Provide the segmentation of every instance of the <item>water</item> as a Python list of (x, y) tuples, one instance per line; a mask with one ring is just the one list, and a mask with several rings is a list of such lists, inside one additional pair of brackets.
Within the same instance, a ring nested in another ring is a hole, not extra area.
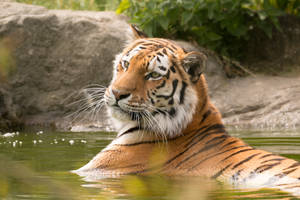
[[(70, 173), (70, 171), (79, 168), (85, 164), (114, 138), (115, 133), (86, 133), (48, 132), (23, 132), (19, 134), (9, 135), (6, 137), (0, 137), (0, 199), (94, 199), (98, 200), (117, 199), (159, 199), (172, 200), (187, 199), (185, 200), (202, 199), (297, 199), (286, 193), (276, 190), (269, 189), (251, 190), (234, 190), (222, 183), (198, 177), (191, 178), (183, 177), (173, 177), (153, 176), (149, 177), (141, 176), (127, 176), (116, 178), (105, 179), (95, 182), (89, 182), (84, 180), (75, 174)], [(250, 131), (231, 131), (231, 135), (239, 137), (243, 139), (252, 146), (274, 152), (290, 158), (300, 161), (300, 131), (272, 132)]]

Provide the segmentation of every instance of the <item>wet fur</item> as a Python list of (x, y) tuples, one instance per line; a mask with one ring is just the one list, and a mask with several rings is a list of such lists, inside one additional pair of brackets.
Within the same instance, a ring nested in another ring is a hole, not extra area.
[[(209, 100), (205, 78), (202, 73), (205, 63), (205, 56), (198, 52), (187, 53), (181, 48), (170, 41), (157, 38), (139, 38), (129, 45), (121, 54), (117, 56), (114, 65), (114, 74), (110, 86), (106, 89), (105, 98), (109, 115), (118, 132), (117, 138), (97, 155), (86, 165), (75, 172), (84, 175), (93, 176), (131, 174), (142, 174), (161, 173), (171, 175), (179, 175), (204, 176), (228, 182), (238, 187), (275, 187), (300, 195), (300, 162), (248, 146), (240, 139), (230, 136), (226, 131), (219, 112)], [(164, 77), (158, 80), (147, 80), (147, 75), (155, 69)], [(117, 95), (131, 95), (122, 99), (116, 107), (116, 98), (113, 93)], [(161, 156), (153, 163), (152, 155)]]

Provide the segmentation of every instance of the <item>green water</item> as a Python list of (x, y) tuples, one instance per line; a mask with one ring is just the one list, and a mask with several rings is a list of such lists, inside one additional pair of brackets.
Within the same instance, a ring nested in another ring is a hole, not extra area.
[[(18, 135), (10, 137), (0, 137), (0, 199), (94, 199), (98, 200), (115, 199), (156, 199), (175, 200), (183, 199), (187, 200), (200, 199), (286, 199), (297, 199), (286, 193), (276, 190), (267, 189), (255, 190), (234, 190), (223, 184), (215, 181), (205, 180), (201, 178), (173, 177), (151, 176), (153, 177), (133, 176), (124, 176), (124, 177), (104, 179), (96, 182), (88, 182), (69, 171), (79, 168), (85, 164), (114, 138), (115, 133), (66, 133), (48, 132), (46, 131), (42, 133), (34, 132), (23, 132)], [(280, 154), (300, 161), (300, 131), (278, 132), (238, 131), (231, 131), (231, 135), (242, 138), (248, 143), (253, 146)]]

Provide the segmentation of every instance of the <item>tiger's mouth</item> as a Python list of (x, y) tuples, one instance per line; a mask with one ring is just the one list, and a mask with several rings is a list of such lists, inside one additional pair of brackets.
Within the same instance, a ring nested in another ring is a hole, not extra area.
[(142, 120), (143, 119), (142, 108), (139, 107), (126, 105), (127, 106), (120, 106), (119, 104), (115, 104), (111, 106), (113, 110), (114, 109), (116, 111), (126, 115), (130, 118), (130, 120), (134, 121), (138, 121), (138, 122)]

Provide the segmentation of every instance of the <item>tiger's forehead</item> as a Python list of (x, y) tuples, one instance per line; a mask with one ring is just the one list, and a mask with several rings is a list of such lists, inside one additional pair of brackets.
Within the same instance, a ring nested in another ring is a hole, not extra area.
[(183, 49), (178, 46), (167, 40), (152, 38), (154, 39), (143, 39), (135, 41), (134, 43), (124, 50), (121, 60), (124, 61), (130, 62), (133, 58), (136, 58), (141, 60), (145, 62), (148, 71), (149, 70), (156, 70), (156, 68), (163, 70), (168, 67), (170, 63), (169, 59), (173, 57), (175, 58), (180, 53), (184, 52)]

